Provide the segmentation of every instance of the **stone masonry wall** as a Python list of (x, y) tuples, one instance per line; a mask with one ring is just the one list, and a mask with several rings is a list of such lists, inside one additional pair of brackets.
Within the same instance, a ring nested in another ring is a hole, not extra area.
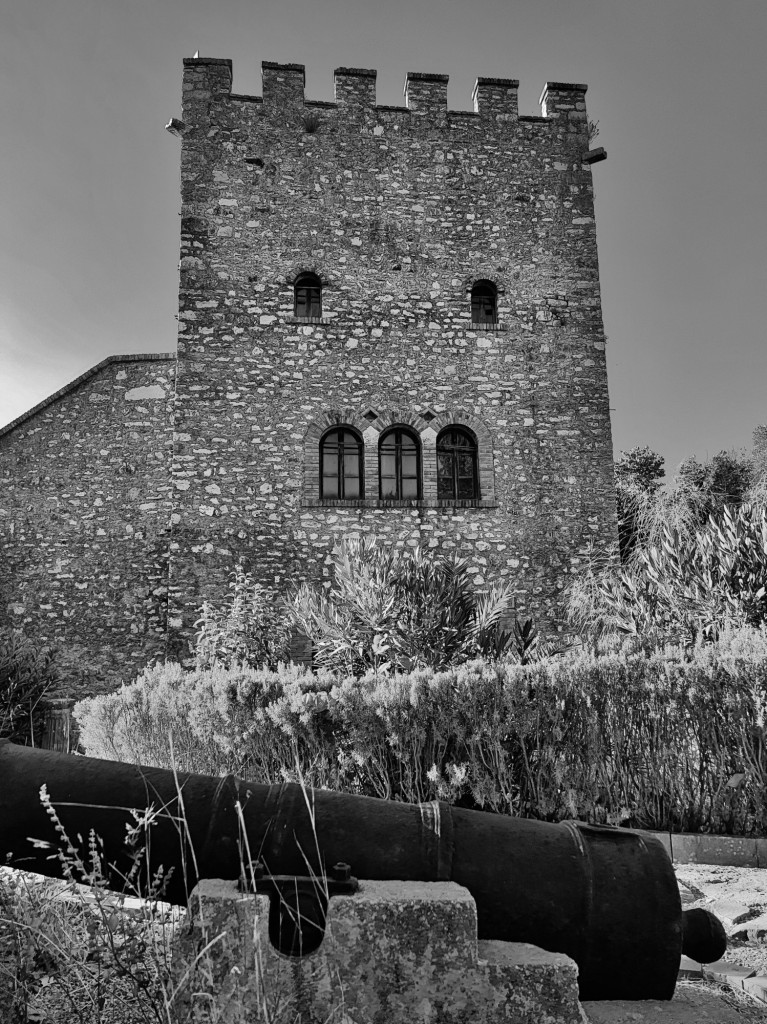
[(0, 624), (19, 627), (38, 640), (58, 645), (63, 689), (68, 695), (82, 696), (109, 689), (130, 678), (165, 649), (172, 406), (175, 371), (174, 355), (113, 356), (30, 412), (0, 431)]
[[(182, 138), (182, 221), (170, 613), (176, 649), (181, 651), (201, 596), (220, 596), (232, 565), (241, 558), (263, 583), (282, 588), (303, 579), (322, 580), (334, 540), (350, 532), (375, 532), (393, 544), (421, 544), (467, 556), (478, 584), (501, 578), (513, 581), (520, 611), (548, 623), (561, 623), (560, 592), (591, 543), (606, 550), (616, 538), (611, 439), (584, 86), (549, 83), (542, 98), (543, 116), (519, 116), (515, 80), (477, 79), (474, 113), (447, 111), (447, 76), (408, 75), (405, 107), (375, 106), (375, 73), (357, 69), (336, 70), (336, 102), (306, 101), (302, 66), (263, 63), (263, 97), (232, 95), (230, 61), (185, 59), (182, 119), (169, 127)], [(322, 502), (318, 493), (316, 451), (323, 429), (341, 422), (357, 425), (365, 438), (365, 499)], [(472, 425), (480, 446), (481, 495), (476, 502), (437, 501), (433, 474), (436, 433), (446, 423)], [(425, 479), (423, 501), (378, 501), (377, 440), (384, 426), (410, 424), (421, 439)], [(293, 281), (306, 270), (323, 280), (323, 317), (313, 322), (293, 316)], [(471, 323), (469, 289), (478, 279), (491, 279), (499, 290), (498, 324), (487, 329)]]

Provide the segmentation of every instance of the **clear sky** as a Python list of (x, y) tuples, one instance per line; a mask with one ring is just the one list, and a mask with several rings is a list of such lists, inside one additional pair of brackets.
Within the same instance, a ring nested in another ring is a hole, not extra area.
[(0, 0), (0, 425), (13, 419), (108, 355), (174, 350), (179, 220), (179, 141), (162, 130), (168, 118), (180, 115), (182, 59), (195, 53), (234, 60), (234, 91), (259, 95), (261, 60), (305, 63), (308, 98), (331, 99), (335, 66), (377, 68), (379, 103), (400, 103), (407, 70), (450, 74), (449, 105), (470, 110), (472, 84), (478, 75), (520, 78), (520, 112), (538, 114), (538, 98), (546, 80), (587, 82), (589, 119), (597, 120), (608, 160), (593, 167), (615, 449), (647, 444), (662, 454), (671, 473), (684, 456), (749, 446), (753, 426), (767, 421), (767, 116), (767, 0), (214, 0)]

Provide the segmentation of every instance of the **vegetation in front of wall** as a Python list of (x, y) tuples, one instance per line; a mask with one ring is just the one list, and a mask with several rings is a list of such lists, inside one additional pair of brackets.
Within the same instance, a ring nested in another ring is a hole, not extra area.
[(342, 539), (332, 554), (331, 577), (326, 587), (301, 586), (287, 606), (295, 625), (311, 640), (317, 666), (348, 674), (425, 666), (438, 669), (476, 657), (529, 659), (540, 645), (532, 623), (508, 627), (516, 617), (513, 586), (495, 584), (483, 590), (475, 586), (467, 561), (419, 547), (391, 547), (371, 536)]
[(53, 688), (57, 680), (53, 649), (46, 645), (41, 645), (18, 629), (0, 628), (0, 737), (22, 744), (40, 745), (44, 721), (44, 698)]
[(621, 561), (625, 564), (637, 548), (656, 543), (666, 526), (685, 535), (703, 527), (711, 515), (719, 516), (726, 506), (739, 506), (743, 504), (764, 504), (764, 485), (761, 476), (746, 453), (721, 451), (705, 464), (691, 456), (681, 463), (672, 481), (664, 487), (664, 458), (646, 446), (638, 446), (621, 453), (615, 464), (616, 497)]
[(624, 452), (615, 464), (621, 564), (597, 558), (569, 584), (569, 620), (586, 644), (606, 635), (632, 637), (643, 650), (655, 650), (668, 643), (694, 644), (699, 640), (714, 640), (723, 629), (767, 626), (767, 507), (751, 462), (736, 453), (721, 452), (705, 465), (692, 458), (683, 462), (671, 488), (662, 489), (663, 459), (646, 447)]
[(725, 506), (720, 516), (712, 515), (703, 527), (687, 533), (665, 524), (656, 542), (637, 547), (627, 564), (593, 570), (577, 579), (570, 588), (570, 619), (583, 636), (622, 634), (634, 637), (650, 650), (669, 642), (691, 645), (700, 639), (713, 640), (725, 629), (767, 626), (767, 508), (751, 505), (736, 507)]
[(176, 666), (157, 667), (120, 692), (79, 703), (75, 709), (85, 750), (92, 755), (169, 767), (169, 734), (179, 766), (216, 775), (231, 771), (259, 782), (304, 779), (310, 785), (409, 801), (443, 799), (478, 808), (550, 820), (569, 818), (678, 831), (762, 834), (767, 826), (767, 754), (764, 731), (767, 702), (767, 636), (746, 626), (705, 645), (644, 653), (617, 648), (597, 654), (582, 651), (525, 665), (475, 660), (437, 672), (426, 667), (406, 672), (369, 672), (361, 678), (282, 667), (276, 672), (237, 667), (185, 673)]
[(475, 585), (467, 561), (416, 547), (392, 547), (373, 537), (350, 537), (339, 542), (332, 555), (330, 579), (324, 588), (303, 584), (287, 600), (260, 584), (239, 563), (233, 572), (227, 597), (220, 606), (208, 600), (201, 606), (194, 643), (195, 666), (199, 669), (237, 665), (273, 668), (289, 659), (291, 634), (297, 629), (310, 638), (318, 667), (348, 674), (422, 666), (441, 668), (478, 656), (528, 661), (552, 651), (542, 640), (532, 620), (517, 620), (512, 585), (494, 585), (482, 590)]
[(253, 580), (253, 576), (239, 564), (232, 574), (227, 597), (220, 606), (206, 600), (200, 608), (200, 616), (196, 623), (194, 654), (196, 666), (201, 670), (216, 664), (227, 666), (234, 664), (275, 667), (289, 657), (291, 626), (283, 604), (277, 594)]

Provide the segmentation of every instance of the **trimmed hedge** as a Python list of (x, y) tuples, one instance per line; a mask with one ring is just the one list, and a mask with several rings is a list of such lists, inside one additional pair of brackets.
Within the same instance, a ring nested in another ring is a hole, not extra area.
[(523, 666), (475, 661), (448, 670), (340, 679), (328, 673), (312, 674), (292, 666), (273, 671), (239, 668), (186, 672), (176, 665), (156, 666), (117, 693), (80, 702), (75, 709), (83, 745), (89, 755), (213, 774), (234, 772), (256, 781), (303, 780), (310, 785), (409, 801), (441, 799), (483, 809), (550, 820), (568, 818), (660, 829), (762, 834), (767, 823), (767, 757), (763, 724), (767, 707), (767, 638), (758, 631), (742, 630), (691, 654), (673, 649), (661, 655), (580, 653)]

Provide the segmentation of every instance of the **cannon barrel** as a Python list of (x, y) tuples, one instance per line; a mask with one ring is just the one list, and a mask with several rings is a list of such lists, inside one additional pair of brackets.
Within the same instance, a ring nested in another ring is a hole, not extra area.
[(38, 796), (43, 783), (69, 837), (86, 839), (92, 829), (101, 839), (109, 886), (121, 891), (131, 863), (125, 843), (126, 825), (136, 824), (131, 811), (152, 807), (159, 813), (148, 830), (148, 871), (173, 869), (164, 898), (183, 905), (199, 878), (239, 879), (243, 857), (261, 860), (270, 874), (323, 876), (325, 866), (346, 861), (358, 878), (375, 880), (453, 881), (467, 888), (476, 902), (479, 938), (529, 943), (570, 956), (578, 964), (581, 999), (671, 999), (684, 942), (694, 943), (698, 959), (711, 963), (724, 953), (723, 930), (715, 917), (685, 929), (678, 890), (671, 862), (659, 841), (642, 832), (570, 822), (553, 824), (460, 808), (438, 801), (413, 805), (287, 784), (262, 785), (227, 776), (222, 779), (33, 749), (0, 740), (0, 855), (18, 868), (61, 878), (61, 861), (33, 839), (60, 847), (62, 840)]

